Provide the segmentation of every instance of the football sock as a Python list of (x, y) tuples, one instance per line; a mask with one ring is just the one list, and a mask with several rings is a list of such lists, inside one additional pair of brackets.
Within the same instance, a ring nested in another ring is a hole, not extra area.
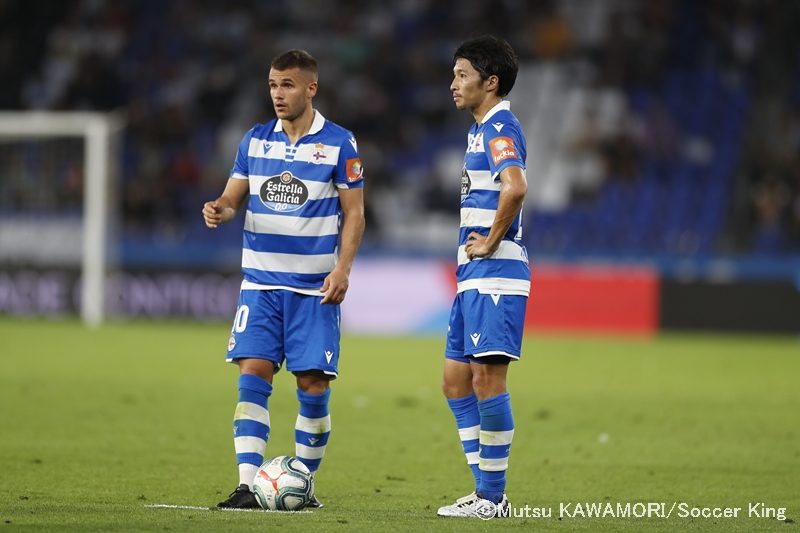
[(318, 469), (323, 457), (330, 434), (331, 426), (328, 404), (330, 393), (330, 388), (320, 394), (311, 394), (298, 389), (297, 394), (300, 406), (295, 428), (296, 457), (313, 473)]
[(499, 503), (505, 490), (509, 454), (514, 431), (514, 427), (509, 394), (505, 393), (477, 402), (480, 415), (480, 457), (479, 461), (480, 473), (480, 478), (477, 491), (480, 496), (495, 503)]
[(272, 385), (257, 375), (249, 374), (241, 374), (238, 381), (239, 399), (234, 416), (234, 443), (239, 470), (240, 484), (246, 484), (252, 491), (252, 486), (255, 475), (262, 463), (270, 430), (270, 419), (268, 409), (268, 399), (272, 392)]
[(479, 446), (480, 414), (478, 408), (477, 398), (474, 393), (469, 396), (447, 400), (449, 406), (455, 417), (459, 435), (466, 458), (475, 480), (476, 492), (480, 481), (479, 458)]

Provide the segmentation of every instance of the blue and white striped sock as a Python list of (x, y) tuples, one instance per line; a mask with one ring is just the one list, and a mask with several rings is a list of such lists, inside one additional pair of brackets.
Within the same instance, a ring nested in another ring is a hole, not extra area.
[(262, 463), (270, 430), (270, 419), (268, 409), (268, 399), (272, 392), (272, 385), (255, 374), (241, 374), (238, 381), (239, 393), (239, 399), (234, 416), (234, 443), (239, 470), (240, 484), (245, 484), (252, 489), (252, 484), (259, 467)]
[(508, 467), (508, 459), (514, 431), (514, 427), (509, 394), (505, 393), (477, 402), (480, 415), (480, 458), (479, 462), (480, 472), (480, 477), (478, 494), (482, 497), (497, 503), (502, 499), (506, 484), (506, 471)]
[(321, 394), (310, 394), (298, 389), (297, 394), (300, 406), (295, 428), (296, 455), (300, 461), (304, 463), (312, 473), (316, 472), (322, 460), (331, 431), (331, 421), (328, 404), (330, 393), (330, 388)]
[(467, 462), (475, 479), (476, 492), (480, 482), (479, 457), (479, 448), (480, 414), (478, 408), (478, 402), (475, 394), (470, 394), (469, 396), (447, 400), (449, 406), (455, 417), (459, 435)]

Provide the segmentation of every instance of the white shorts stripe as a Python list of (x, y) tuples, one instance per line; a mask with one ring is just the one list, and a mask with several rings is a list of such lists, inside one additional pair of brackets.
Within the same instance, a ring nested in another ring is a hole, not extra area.
[(480, 431), (480, 425), (476, 425), (471, 427), (458, 429), (459, 436), (461, 441), (478, 439)]
[(262, 406), (249, 402), (239, 402), (236, 407), (234, 416), (234, 420), (246, 419), (260, 422), (269, 426), (270, 424), (270, 420), (269, 411)]
[(462, 208), (460, 211), (460, 227), (482, 227), (489, 228), (491, 227), (496, 215), (496, 210), (475, 208)]
[(498, 458), (494, 459), (480, 458), (478, 463), (481, 470), (488, 471), (500, 471), (507, 470), (508, 466), (508, 458)]
[(314, 447), (310, 447), (302, 444), (296, 443), (296, 456), (306, 459), (321, 459), (324, 455), (326, 446)]
[(263, 455), (266, 448), (266, 442), (263, 438), (248, 436), (234, 437), (234, 445), (236, 453), (257, 453)]
[(317, 434), (328, 433), (331, 429), (331, 421), (330, 414), (324, 417), (313, 419), (298, 415), (295, 428), (308, 433)]
[(487, 351), (475, 354), (468, 354), (472, 357), (479, 357), (495, 355), (500, 355), (508, 357), (517, 360), (521, 357), (516, 354), (512, 354), (504, 351), (496, 350)]
[(331, 272), (336, 265), (336, 254), (329, 254), (311, 255), (257, 252), (244, 247), (242, 255), (242, 268), (252, 268), (258, 270), (273, 272), (288, 272), (302, 274), (319, 274)]
[[(485, 258), (476, 258), (471, 261), (479, 261), (489, 259), (501, 259), (518, 260), (527, 263), (528, 261), (523, 248), (518, 244), (512, 241), (503, 240), (500, 244), (495, 252), (491, 255)], [(461, 245), (458, 249), (458, 265), (460, 266), (470, 262), (465, 251), (466, 245)]]
[(478, 464), (480, 459), (479, 454), (479, 452), (470, 452), (465, 454), (467, 460), (467, 464)]
[(514, 429), (506, 431), (494, 431), (480, 430), (480, 445), (510, 445), (513, 439)]
[(244, 229), (251, 232), (291, 236), (315, 236), (338, 235), (339, 215), (334, 215), (323, 217), (300, 217), (281, 215), (255, 214), (248, 210), (245, 217)]

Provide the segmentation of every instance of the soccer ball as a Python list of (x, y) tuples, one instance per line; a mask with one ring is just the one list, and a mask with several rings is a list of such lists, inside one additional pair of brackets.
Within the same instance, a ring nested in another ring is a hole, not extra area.
[(296, 457), (278, 456), (264, 462), (258, 470), (253, 483), (253, 491), (257, 500), (261, 507), (267, 510), (292, 511), (300, 510), (310, 502), (313, 496), (314, 488), (312, 475), (306, 466)]

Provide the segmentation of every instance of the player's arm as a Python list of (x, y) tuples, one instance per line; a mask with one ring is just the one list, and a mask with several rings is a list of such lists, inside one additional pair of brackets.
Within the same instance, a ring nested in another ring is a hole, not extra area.
[(339, 304), (344, 300), (346, 292), (349, 286), (349, 276), (365, 227), (363, 192), (362, 187), (348, 189), (344, 188), (338, 189), (344, 220), (340, 236), (339, 256), (338, 261), (334, 269), (325, 279), (321, 291), (326, 293), (320, 304)]
[(488, 235), (484, 236), (477, 232), (471, 232), (468, 236), (468, 241), (465, 247), (465, 251), (469, 259), (487, 257), (496, 251), (505, 235), (514, 221), (518, 216), (523, 204), (524, 198), (527, 191), (527, 182), (523, 169), (518, 166), (508, 166), (499, 173), (501, 183), (497, 211)]
[(203, 205), (202, 213), (207, 227), (214, 229), (223, 223), (227, 223), (235, 217), (244, 200), (249, 193), (250, 184), (248, 179), (230, 178), (221, 196), (215, 200), (207, 202)]

